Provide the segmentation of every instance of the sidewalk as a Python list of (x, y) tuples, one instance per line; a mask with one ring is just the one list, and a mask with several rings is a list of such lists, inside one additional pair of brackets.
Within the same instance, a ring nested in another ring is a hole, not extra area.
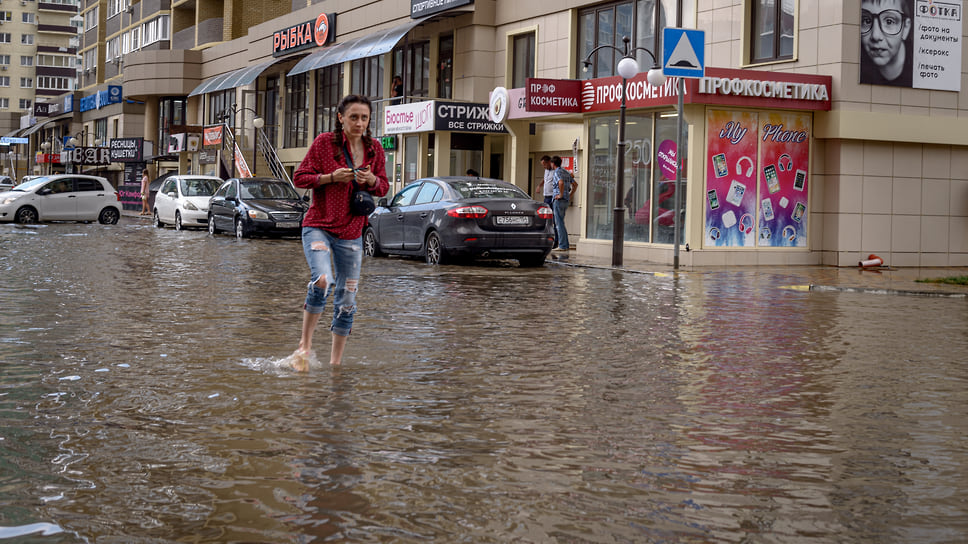
[[(926, 268), (903, 268), (881, 267), (873, 268), (818, 266), (774, 266), (716, 267), (680, 267), (678, 273), (687, 275), (716, 273), (726, 271), (739, 271), (791, 277), (790, 288), (799, 290), (859, 292), (886, 294), (968, 298), (968, 286), (919, 282), (915, 280), (968, 275), (968, 268), (952, 267)], [(612, 270), (610, 257), (600, 258), (578, 255), (573, 251), (566, 255), (552, 253), (548, 258), (548, 264), (594, 268)], [(624, 266), (617, 268), (631, 273), (661, 275), (672, 275), (676, 272), (671, 265), (624, 259)]]

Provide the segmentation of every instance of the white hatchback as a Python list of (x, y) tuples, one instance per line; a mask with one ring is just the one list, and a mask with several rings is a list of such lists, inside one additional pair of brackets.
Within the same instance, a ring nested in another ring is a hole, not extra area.
[(160, 228), (171, 223), (177, 231), (187, 227), (207, 227), (209, 201), (214, 192), (223, 183), (222, 179), (214, 176), (192, 175), (174, 175), (165, 179), (155, 197), (153, 212), (153, 218), (155, 226)]
[(98, 221), (103, 224), (116, 224), (121, 216), (121, 205), (118, 193), (104, 177), (76, 174), (63, 174), (38, 177), (0, 193), (0, 222), (34, 223), (40, 221)]

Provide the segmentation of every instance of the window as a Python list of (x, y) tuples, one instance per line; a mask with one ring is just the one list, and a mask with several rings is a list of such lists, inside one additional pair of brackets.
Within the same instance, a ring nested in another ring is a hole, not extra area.
[(0, 21), (8, 21), (6, 22), (12, 21), (12, 12), (8, 11), (0, 11)]
[(11, 34), (9, 33), (0, 33), (0, 43), (11, 43)]
[[(429, 97), (430, 46), (429, 42), (410, 44), (408, 50), (398, 49), (394, 51), (394, 74), (401, 74), (404, 79), (405, 93), (407, 97)], [(399, 69), (400, 64), (404, 64), (404, 69)]]
[(20, 99), (19, 102), (19, 109), (21, 110), (30, 111), (32, 108), (32, 100), (28, 99)]
[(375, 56), (353, 61), (351, 64), (351, 93), (365, 96), (373, 100), (378, 99), (382, 97), (383, 74), (383, 55)]
[(106, 61), (110, 61), (113, 59), (120, 58), (120, 37), (115, 37), (107, 41), (106, 46)]
[(9, 87), (10, 85), (10, 77), (8, 76), (0, 76), (0, 87)]
[(35, 24), (36, 20), (36, 14), (35, 14), (31, 12), (24, 12), (22, 15), (22, 22), (25, 23), (31, 24)]
[(85, 71), (91, 70), (92, 71), (96, 71), (97, 61), (97, 48), (93, 48), (88, 50), (83, 53), (83, 66), (85, 69)]
[(333, 130), (336, 122), (337, 107), (341, 97), (343, 78), (342, 63), (315, 71), (317, 81), (315, 115), (315, 130), (317, 134)]
[(37, 79), (37, 89), (50, 90), (73, 90), (73, 78), (50, 76), (39, 76)]
[(22, 34), (21, 39), (21, 44), (24, 45), (33, 45), (34, 43), (34, 35), (30, 34)]
[(37, 66), (52, 67), (62, 67), (71, 68), (76, 66), (76, 61), (75, 57), (62, 55), (42, 54), (38, 54), (37, 59)]
[(307, 143), (308, 101), (308, 73), (303, 73), (287, 78), (284, 127), (286, 128), (284, 144), (284, 148), (305, 147)]
[(140, 49), (140, 41), (139, 43), (140, 32), (140, 28), (134, 28), (129, 32), (122, 35), (122, 53), (125, 54)]
[(534, 77), (535, 69), (535, 32), (529, 32), (529, 33), (517, 35), (512, 37), (512, 55), (511, 88), (521, 88), (525, 86), (527, 78)]
[(6, 98), (0, 97), (0, 109), (5, 109), (3, 110), (9, 109), (9, 98)]
[(0, 65), (9, 65), (10, 63), (10, 55), (6, 55), (0, 54)]
[(148, 45), (163, 40), (169, 39), (169, 16), (165, 15), (154, 19), (146, 23), (142, 27), (142, 31), (143, 45)]
[(92, 9), (84, 13), (85, 29), (91, 30), (97, 27), (98, 19), (98, 7), (96, 4)]
[(20, 80), (20, 87), (23, 88), (33, 88), (33, 79), (28, 77), (21, 77)]
[[(170, 136), (173, 132), (173, 127), (182, 127), (186, 124), (187, 112), (187, 99), (183, 97), (164, 97), (159, 100), (159, 123), (158, 142), (168, 142)], [(167, 151), (167, 146), (159, 146), (159, 151)], [(104, 132), (106, 132), (106, 118), (105, 123)]]
[(235, 123), (235, 117), (229, 113), (230, 108), (235, 105), (235, 100), (236, 94), (235, 89), (229, 89), (218, 92), (208, 94), (209, 105), (208, 122), (211, 124), (220, 124), (224, 123), (230, 127), (234, 127)]
[[(578, 62), (580, 78), (584, 79), (604, 77), (615, 75), (617, 62), (622, 56), (611, 48), (603, 48), (590, 58), (591, 65), (585, 72), (581, 64), (597, 46), (610, 45), (620, 50), (624, 48), (623, 36), (630, 37), (630, 47), (635, 48), (641, 47), (657, 56), (661, 55), (661, 29), (675, 22), (677, 0), (663, 0), (658, 4), (659, 27), (660, 33), (656, 34), (655, 16), (657, 8), (655, 0), (626, 0), (582, 10), (579, 14), (579, 55)], [(636, 50), (635, 56), (641, 68), (646, 70), (653, 65), (653, 58), (641, 50)], [(685, 12), (692, 8), (683, 6), (683, 20), (688, 21)], [(688, 1), (682, 4), (693, 4)]]
[(126, 0), (108, 0), (108, 19), (122, 12), (125, 7)]
[(752, 26), (750, 63), (758, 63), (792, 59), (794, 54), (793, 45), (795, 22), (795, 0), (755, 0), (752, 4), (751, 16)]
[(439, 48), (438, 95), (441, 98), (446, 99), (453, 98), (453, 71), (454, 49), (454, 39), (453, 34), (448, 34), (440, 37)]
[(33, 58), (32, 56), (28, 56), (24, 55), (26, 56), (21, 56), (20, 66), (33, 66)]

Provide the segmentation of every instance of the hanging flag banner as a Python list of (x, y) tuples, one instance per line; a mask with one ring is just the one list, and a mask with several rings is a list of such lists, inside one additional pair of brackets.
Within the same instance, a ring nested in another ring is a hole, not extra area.
[(237, 143), (234, 145), (234, 151), (235, 167), (239, 178), (248, 178), (253, 177), (253, 175), (249, 168), (241, 151)]

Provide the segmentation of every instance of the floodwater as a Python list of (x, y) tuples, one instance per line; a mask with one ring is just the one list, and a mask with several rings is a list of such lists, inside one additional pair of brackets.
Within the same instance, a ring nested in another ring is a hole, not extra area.
[[(738, 270), (659, 276), (550, 264), (536, 271), (503, 264), (434, 267), (403, 259), (365, 259), (356, 323), (342, 368), (322, 364), (300, 375), (279, 364), (296, 348), (308, 271), (297, 240), (214, 238), (201, 231), (158, 230), (132, 217), (117, 225), (53, 224), (23, 228), (0, 224), (0, 542), (68, 543), (350, 542), (616, 542), (949, 543), (968, 539), (968, 356), (968, 304), (965, 300), (833, 292), (799, 292), (781, 287), (804, 281), (786, 271)], [(328, 362), (328, 330), (316, 334), (316, 356)]]

